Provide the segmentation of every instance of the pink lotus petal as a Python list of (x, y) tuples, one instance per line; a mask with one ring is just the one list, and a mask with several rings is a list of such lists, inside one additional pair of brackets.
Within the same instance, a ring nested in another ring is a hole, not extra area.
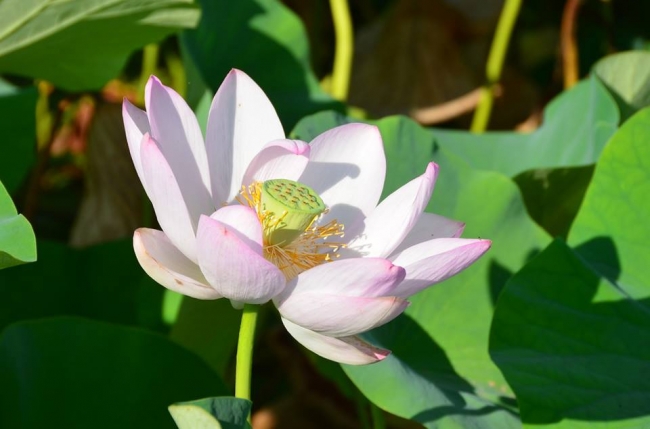
[(373, 346), (357, 336), (350, 336), (338, 338), (331, 337), (319, 334), (302, 327), (282, 318), (282, 322), (289, 333), (300, 343), (305, 347), (318, 355), (327, 359), (341, 363), (352, 365), (362, 365), (374, 363), (385, 359), (390, 353), (390, 351)]
[(266, 302), (282, 291), (286, 283), (285, 277), (277, 267), (267, 260), (240, 238), (241, 234), (235, 232), (222, 223), (203, 215), (200, 220), (197, 235), (198, 264), (210, 285), (226, 298), (244, 303), (259, 304)]
[(174, 245), (189, 259), (196, 262), (196, 253), (195, 232), (200, 212), (189, 211), (191, 208), (187, 206), (183, 195), (179, 187), (174, 174), (156, 143), (149, 135), (145, 133), (141, 146), (141, 158), (145, 183), (160, 226)]
[(460, 237), (465, 226), (463, 222), (452, 220), (436, 214), (424, 212), (418, 220), (411, 230), (397, 248), (393, 250), (392, 254), (396, 255), (410, 247), (423, 242), (438, 238), (456, 238)]
[(249, 165), (243, 179), (243, 185), (251, 185), (254, 181), (263, 182), (270, 179), (287, 179), (297, 181), (306, 167), (309, 160), (309, 145), (304, 142), (296, 140), (276, 140), (266, 145), (255, 157)]
[[(193, 112), (181, 97), (173, 90), (161, 84), (159, 80), (152, 76), (147, 83), (145, 97), (147, 112), (151, 129), (151, 135), (156, 141), (175, 176), (190, 212), (206, 214), (212, 213), (215, 207), (210, 196), (210, 180), (205, 148), (202, 135), (196, 118)], [(194, 222), (199, 222), (197, 217)]]
[(308, 293), (292, 294), (282, 301), (276, 300), (275, 303), (282, 317), (305, 328), (327, 336), (340, 337), (350, 336), (365, 332), (388, 322), (403, 312), (408, 305), (406, 300), (395, 297), (353, 297), (338, 295), (326, 295), (316, 292)]
[(393, 292), (396, 296), (407, 297), (412, 295), (431, 285), (442, 281), (458, 273), (468, 267), (489, 249), (491, 245), (491, 240), (451, 238), (442, 238), (424, 242), (409, 248), (391, 258), (396, 265), (403, 266), (406, 270), (406, 278)]
[(218, 221), (224, 225), (230, 230), (238, 235), (239, 239), (258, 254), (262, 256), (263, 231), (257, 213), (249, 207), (240, 205), (234, 205), (221, 208), (209, 217)]
[(318, 136), (310, 143), (311, 149), (310, 162), (299, 181), (313, 188), (321, 197), (330, 210), (321, 221), (326, 223), (333, 219), (345, 225), (347, 238), (352, 238), (360, 231), (363, 219), (369, 215), (376, 206), (382, 193), (386, 171), (386, 161), (381, 136), (377, 127), (358, 123), (344, 125), (330, 130)]
[(132, 104), (125, 98), (123, 102), (123, 119), (127, 141), (131, 157), (136, 171), (140, 180), (144, 187), (144, 177), (142, 171), (142, 165), (140, 157), (140, 148), (142, 139), (145, 133), (150, 133), (150, 128), (147, 115), (146, 113)]
[(283, 301), (289, 299), (293, 296), (305, 293), (320, 293), (326, 295), (339, 295), (351, 297), (372, 297), (393, 296), (392, 292), (405, 277), (405, 270), (385, 259), (377, 258), (353, 258), (338, 260), (317, 266), (302, 273), (291, 282), (277, 299), (277, 301)]
[(214, 204), (218, 207), (230, 201), (239, 193), (244, 175), (249, 164), (268, 142), (285, 138), (282, 125), (271, 103), (258, 85), (244, 72), (233, 69), (226, 77), (215, 95), (210, 109), (206, 135), (206, 147), (210, 169)]
[(349, 247), (360, 252), (363, 256), (387, 257), (399, 245), (413, 227), (429, 202), (438, 173), (438, 166), (434, 163), (429, 163), (424, 174), (406, 184), (394, 192), (380, 203), (365, 221), (365, 228), (358, 238), (350, 243)]
[(211, 288), (196, 264), (189, 260), (176, 248), (165, 234), (161, 231), (151, 229), (141, 228), (134, 232), (133, 244), (136, 256), (141, 266), (148, 275), (161, 285), (171, 290), (194, 298), (207, 300), (221, 298), (218, 292)]

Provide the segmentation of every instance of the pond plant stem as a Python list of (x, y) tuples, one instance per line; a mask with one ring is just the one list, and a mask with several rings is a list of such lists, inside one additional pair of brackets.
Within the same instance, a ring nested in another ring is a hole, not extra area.
[(485, 131), (489, 122), (494, 96), (494, 91), (501, 77), (502, 69), (513, 28), (521, 6), (521, 0), (506, 0), (500, 16), (490, 50), (486, 67), (486, 83), (481, 90), (481, 96), (471, 124), (471, 131), (477, 133), (481, 133)]
[(330, 0), (330, 5), (335, 31), (335, 54), (332, 78), (331, 83), (331, 93), (333, 97), (341, 101), (347, 100), (350, 80), (353, 52), (353, 31), (349, 8), (347, 0)]
[(386, 422), (382, 410), (374, 404), (375, 403), (370, 402), (370, 410), (372, 419), (373, 429), (386, 429)]
[(245, 304), (242, 315), (238, 341), (236, 360), (235, 397), (251, 401), (251, 385), (252, 363), (255, 329), (260, 306), (253, 304)]
[(564, 89), (567, 90), (576, 84), (579, 79), (579, 71), (578, 50), (576, 38), (576, 25), (578, 10), (580, 6), (581, 0), (567, 0), (563, 12), (561, 28), (561, 46), (563, 73)]

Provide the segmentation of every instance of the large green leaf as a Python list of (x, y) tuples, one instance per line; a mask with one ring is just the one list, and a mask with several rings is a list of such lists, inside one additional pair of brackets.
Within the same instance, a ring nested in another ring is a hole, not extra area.
[(18, 323), (6, 328), (0, 339), (0, 424), (2, 428), (174, 428), (174, 423), (167, 411), (167, 406), (174, 402), (193, 398), (228, 394), (222, 381), (199, 358), (160, 335), (136, 329), (72, 318), (62, 318)]
[(545, 109), (543, 124), (539, 130), (529, 134), (509, 132), (493, 132), (482, 134), (474, 134), (464, 131), (431, 129), (438, 143), (446, 149), (460, 157), (474, 168), (498, 171), (511, 177), (527, 170), (546, 168), (572, 167), (592, 164), (596, 162), (605, 144), (617, 128), (619, 120), (618, 109), (614, 100), (597, 78), (593, 77), (582, 82), (553, 100)]
[(309, 113), (337, 106), (333, 99), (323, 92), (310, 68), (308, 42), (305, 30), (299, 18), (277, 0), (251, 0), (223, 1), (201, 0), (203, 14), (197, 30), (183, 32), (183, 41), (207, 85), (215, 92), (231, 68), (238, 68), (250, 75), (261, 87), (272, 101), (286, 129), (290, 129), (300, 118)]
[(9, 267), (36, 260), (36, 242), (33, 230), (30, 224), (24, 216), (18, 214), (11, 198), (0, 181), (0, 269)]
[(612, 93), (619, 105), (621, 112), (621, 120), (625, 121), (635, 112), (644, 107), (650, 105), (650, 52), (642, 51), (632, 51), (615, 54), (604, 58), (593, 67), (594, 74), (603, 81), (605, 85)]
[[(650, 299), (635, 301), (624, 291), (588, 266), (578, 255), (561, 242), (557, 240), (511, 279), (499, 299), (494, 318), (490, 346), (492, 355), (516, 393), (525, 427), (582, 428), (635, 428), (650, 427), (650, 360)], [(615, 260), (617, 250), (607, 237), (585, 245), (596, 245)]]
[(647, 143), (650, 126), (650, 108), (645, 108), (629, 119), (606, 146), (596, 168), (582, 206), (569, 233), (569, 243), (576, 248), (573, 252), (561, 243), (555, 243), (529, 264), (509, 282), (499, 300), (492, 328), (491, 353), (516, 393), (523, 421), (531, 426), (544, 423), (554, 427), (613, 427), (611, 421), (616, 421), (615, 427), (650, 427), (650, 379), (644, 375), (650, 373), (650, 282), (648, 278), (648, 253), (650, 206), (650, 147)]
[(75, 315), (112, 322), (161, 328), (162, 287), (156, 284), (142, 270), (134, 257), (131, 240), (125, 240), (100, 245), (77, 251), (59, 243), (38, 241), (39, 260), (35, 263), (0, 271), (0, 329), (11, 323), (21, 320), (62, 315)]
[(64, 1), (42, 0), (3, 0), (0, 4), (0, 73), (10, 73), (47, 80), (66, 90), (77, 91), (97, 89), (119, 74), (131, 53), (146, 44), (156, 42), (174, 32), (195, 26), (199, 18), (199, 11), (193, 4), (193, 0), (76, 0)]
[(517, 175), (514, 179), (520, 189), (529, 214), (535, 221), (553, 236), (567, 237), (571, 225), (577, 214), (593, 174), (594, 165), (578, 167), (532, 170)]
[(175, 421), (179, 429), (250, 429), (251, 427), (247, 420), (251, 410), (252, 403), (248, 400), (232, 397), (213, 397), (170, 405), (169, 410)]
[(0, 180), (9, 192), (13, 193), (25, 178), (35, 159), (36, 147), (36, 110), (37, 92), (35, 87), (20, 89), (0, 79), (0, 130), (0, 134), (3, 138), (0, 144)]
[[(546, 246), (550, 239), (528, 216), (516, 186), (509, 178), (497, 172), (472, 170), (466, 163), (440, 146), (434, 153), (434, 137), (430, 132), (405, 118), (393, 117), (375, 122), (383, 136), (388, 164), (384, 196), (423, 172), (427, 162), (434, 159), (440, 166), (440, 175), (428, 210), (468, 223), (463, 236), (493, 239), (493, 249), (472, 267), (459, 275), (411, 298), (413, 303), (402, 317), (371, 333), (370, 339), (393, 350), (393, 354), (379, 364), (361, 367), (344, 366), (345, 371), (364, 394), (379, 406), (392, 413), (421, 422), (430, 428), (439, 427), (518, 427), (519, 421), (501, 402), (512, 403), (512, 393), (487, 353), (488, 336), (494, 300), (510, 274), (522, 266), (529, 255)], [(308, 141), (321, 132), (348, 120), (329, 111), (306, 118), (297, 125), (292, 136)]]
[[(648, 273), (648, 245), (650, 238), (650, 147), (647, 140), (650, 133), (650, 108), (646, 108), (637, 113), (622, 126), (605, 149), (596, 169), (582, 206), (571, 229), (568, 241), (571, 246), (580, 246), (580, 253), (597, 272), (614, 281), (631, 296), (637, 298), (647, 298), (650, 294), (650, 277)], [(613, 259), (610, 253), (602, 251), (597, 245), (586, 246), (585, 243), (591, 242), (600, 237), (607, 237), (612, 240), (618, 257)]]

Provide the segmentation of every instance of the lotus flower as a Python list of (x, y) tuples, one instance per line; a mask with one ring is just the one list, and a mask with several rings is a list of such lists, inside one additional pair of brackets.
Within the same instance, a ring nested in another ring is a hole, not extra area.
[(307, 348), (329, 359), (350, 364), (368, 364), (385, 358), (389, 352), (365, 342), (358, 335), (392, 320), (408, 306), (406, 298), (465, 269), (489, 248), (490, 240), (458, 239), (465, 225), (424, 211), (433, 190), (438, 171), (437, 165), (430, 162), (422, 175), (409, 182), (379, 203), (387, 166), (379, 129), (366, 124), (348, 124), (329, 130), (309, 143), (286, 139), (277, 114), (262, 90), (243, 72), (232, 69), (217, 92), (210, 108), (205, 141), (192, 111), (178, 94), (151, 76), (145, 91), (146, 113), (124, 100), (123, 115), (129, 149), (138, 175), (151, 202), (162, 231), (142, 227), (134, 232), (134, 248), (138, 261), (149, 276), (168, 289), (199, 299), (229, 298), (235, 306), (264, 303), (273, 300), (289, 333)]

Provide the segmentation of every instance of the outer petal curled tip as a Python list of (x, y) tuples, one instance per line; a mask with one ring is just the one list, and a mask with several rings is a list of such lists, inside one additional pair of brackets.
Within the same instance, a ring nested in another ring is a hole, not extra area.
[(136, 171), (140, 180), (144, 186), (144, 180), (142, 170), (142, 165), (140, 157), (140, 147), (144, 134), (150, 133), (150, 128), (146, 112), (143, 111), (132, 104), (128, 99), (124, 98), (122, 106), (122, 114), (126, 137), (130, 154)]
[(411, 230), (402, 241), (397, 248), (393, 250), (392, 254), (397, 255), (408, 248), (426, 241), (439, 238), (459, 238), (464, 230), (465, 223), (446, 218), (436, 214), (423, 212)]
[(280, 270), (243, 241), (240, 234), (235, 232), (224, 224), (206, 216), (201, 216), (197, 233), (197, 252), (199, 266), (211, 286), (226, 298), (244, 303), (259, 304), (265, 303), (282, 291), (286, 283), (285, 277)]
[(395, 318), (405, 310), (409, 303), (403, 299), (395, 297), (380, 297), (376, 298), (360, 297), (352, 297), (336, 295), (325, 295), (318, 293), (303, 293), (291, 296), (282, 302), (276, 301), (275, 303), (282, 317), (305, 328), (327, 336), (340, 337), (350, 336), (365, 332), (382, 325)]
[(243, 177), (242, 185), (249, 185), (255, 181), (262, 182), (271, 179), (275, 179), (279, 178), (297, 181), (302, 174), (309, 161), (310, 148), (308, 144), (302, 141), (285, 139), (283, 140), (277, 140), (269, 143), (255, 156), (249, 165)]
[(231, 201), (239, 192), (243, 177), (249, 164), (268, 142), (285, 138), (282, 125), (271, 103), (260, 87), (247, 75), (234, 68), (228, 74), (215, 95), (210, 109), (206, 134), (206, 143), (212, 186), (214, 204), (218, 207), (223, 203)]
[(327, 359), (341, 363), (352, 365), (364, 365), (378, 362), (386, 358), (391, 351), (373, 346), (357, 336), (352, 336), (337, 338), (322, 335), (302, 327), (282, 318), (282, 322), (289, 333), (300, 343), (305, 347), (318, 355)]
[(150, 277), (163, 286), (169, 289), (191, 297), (204, 300), (222, 298), (215, 290), (209, 286), (198, 266), (188, 259), (176, 248), (162, 231), (140, 228), (134, 232), (133, 244), (136, 256), (143, 269)]
[(439, 168), (436, 163), (429, 163), (424, 174), (414, 179), (394, 192), (380, 203), (365, 221), (365, 228), (359, 237), (350, 243), (350, 248), (355, 249), (366, 256), (387, 257), (400, 244), (414, 226), (422, 214), (429, 201), (433, 191)]
[[(146, 95), (147, 113), (152, 135), (175, 175), (180, 189), (185, 197), (186, 204), (192, 213), (208, 213), (214, 212), (214, 207), (210, 193), (210, 179), (206, 152), (202, 134), (194, 113), (180, 95), (170, 88), (164, 86), (157, 78), (151, 77), (147, 85)], [(197, 214), (194, 221), (198, 221)]]
[(310, 144), (311, 148), (310, 161), (300, 180), (317, 191), (331, 210), (323, 219), (324, 223), (334, 218), (346, 226), (346, 231), (351, 237), (364, 218), (368, 216), (376, 206), (382, 192), (386, 173), (386, 162), (382, 139), (377, 127), (358, 123), (353, 123), (334, 128), (316, 137)]
[(393, 296), (392, 291), (405, 279), (406, 271), (402, 267), (395, 265), (389, 260), (378, 258), (353, 258), (338, 260), (312, 268), (302, 273), (291, 282), (275, 301), (280, 304), (286, 300), (303, 293), (371, 298), (387, 296)]
[(393, 262), (402, 266), (406, 269), (406, 276), (404, 280), (393, 292), (396, 296), (407, 297), (412, 295), (433, 284), (438, 283), (458, 273), (471, 265), (491, 247), (491, 240), (451, 238), (442, 238), (424, 242), (409, 248), (398, 254), (393, 258)]
[(222, 223), (238, 236), (246, 245), (262, 256), (263, 233), (260, 222), (256, 212), (249, 207), (240, 205), (230, 205), (222, 208), (218, 210), (209, 217)]
[(144, 177), (148, 194), (154, 208), (158, 222), (169, 239), (182, 253), (192, 261), (196, 261), (195, 227), (200, 213), (192, 213), (186, 203), (175, 176), (165, 158), (158, 147), (156, 141), (145, 133), (141, 145), (141, 157)]

